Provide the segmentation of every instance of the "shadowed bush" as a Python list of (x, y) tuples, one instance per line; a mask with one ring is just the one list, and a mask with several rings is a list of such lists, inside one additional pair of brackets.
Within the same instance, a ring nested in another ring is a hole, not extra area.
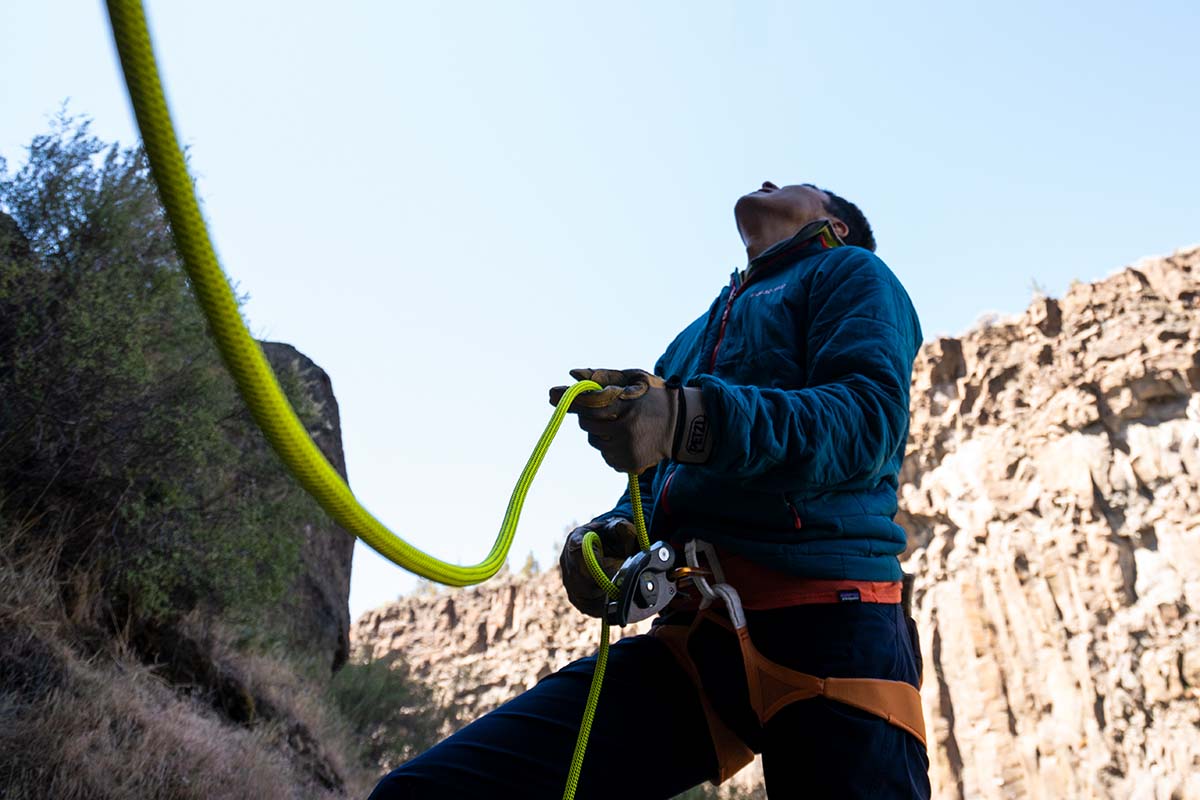
[[(142, 153), (99, 143), (85, 122), (60, 115), (48, 134), (33, 139), (26, 163), (14, 172), (0, 159), (0, 796), (7, 798), (328, 798), (366, 795), (382, 761), (404, 757), (432, 742), (428, 695), (401, 673), (382, 674), (372, 665), (351, 668), (334, 690), (328, 690), (329, 657), (314, 658), (296, 638), (308, 635), (273, 624), (298, 568), (301, 537), (325, 516), (289, 477), (255, 429), (213, 347), (180, 266)], [(312, 429), (321, 415), (295, 368), (278, 376), (303, 421)]]
[[(179, 264), (142, 152), (105, 146), (89, 134), (87, 123), (60, 116), (50, 133), (33, 139), (27, 162), (13, 174), (0, 161), (0, 208), (11, 217), (0, 228), (0, 488), (9, 506), (29, 515), (50, 514), (70, 521), (61, 564), (67, 571), (80, 561), (102, 565), (103, 598), (118, 616), (161, 621), (202, 605), (214, 611), (246, 610), (270, 604), (283, 591), (297, 566), (298, 530), (322, 513), (285, 474), (252, 425), (210, 341)], [(295, 375), (282, 378), (304, 414), (306, 396)]]
[(437, 707), (431, 689), (412, 677), (403, 665), (377, 661), (359, 662), (350, 661), (334, 677), (330, 690), (330, 697), (346, 721), (361, 753), (361, 763), (365, 767), (387, 771), (437, 743), (449, 713)]

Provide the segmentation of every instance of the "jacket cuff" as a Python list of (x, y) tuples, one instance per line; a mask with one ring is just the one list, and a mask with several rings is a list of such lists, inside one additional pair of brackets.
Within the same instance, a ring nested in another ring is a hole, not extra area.
[(712, 452), (714, 439), (711, 422), (704, 408), (702, 390), (698, 387), (682, 387), (680, 391), (679, 404), (679, 414), (676, 452), (673, 456), (678, 463), (701, 464), (708, 460)]

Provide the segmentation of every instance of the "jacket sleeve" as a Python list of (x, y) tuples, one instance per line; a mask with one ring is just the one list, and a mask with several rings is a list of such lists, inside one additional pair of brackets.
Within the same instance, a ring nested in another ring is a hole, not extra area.
[(775, 479), (790, 487), (818, 489), (858, 482), (870, 482), (905, 444), (908, 429), (911, 365), (921, 338), (916, 314), (905, 291), (890, 270), (873, 254), (858, 249), (816, 274), (809, 288), (806, 321), (797, 320), (796, 343), (807, 363), (807, 385), (795, 390), (730, 384), (712, 375), (697, 378), (717, 436), (707, 468), (742, 478)]

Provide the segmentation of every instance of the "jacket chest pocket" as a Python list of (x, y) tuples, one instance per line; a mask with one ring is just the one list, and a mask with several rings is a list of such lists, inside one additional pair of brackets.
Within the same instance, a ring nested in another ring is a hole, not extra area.
[(721, 377), (732, 381), (765, 387), (790, 389), (804, 387), (806, 379), (804, 327), (802, 317), (782, 289), (752, 291), (734, 303), (713, 371)]

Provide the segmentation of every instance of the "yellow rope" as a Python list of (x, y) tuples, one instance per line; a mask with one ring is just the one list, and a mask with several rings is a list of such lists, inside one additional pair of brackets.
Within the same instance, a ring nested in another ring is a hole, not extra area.
[(527, 492), (572, 399), (580, 392), (602, 387), (590, 381), (578, 382), (563, 396), (519, 477), (492, 549), (482, 561), (469, 567), (445, 562), (421, 551), (404, 541), (366, 510), (312, 440), (285, 397), (257, 342), (251, 337), (241, 317), (233, 292), (216, 258), (172, 124), (158, 72), (143, 9), (140, 0), (109, 0), (108, 7), (113, 33), (146, 153), (181, 256), (196, 297), (208, 320), (217, 347), (256, 423), (290, 472), (336, 522), (400, 567), (438, 583), (457, 587), (481, 583), (495, 574), (505, 563)]
[[(573, 800), (591, 727), (598, 704), (600, 690), (607, 661), (610, 634), (609, 623), (605, 618), (602, 623), (600, 643), (594, 672), (569, 772), (563, 800)], [(602, 548), (601, 539), (596, 532), (590, 531), (584, 536), (582, 552), (584, 561), (591, 576), (610, 598), (616, 598), (620, 593), (620, 589), (603, 570), (597, 559), (596, 548)], [(639, 481), (636, 475), (630, 474), (629, 479), (629, 488), (640, 547), (644, 551), (650, 548), (641, 502)]]
[[(576, 382), (562, 397), (518, 479), (493, 546), (480, 563), (468, 567), (445, 562), (413, 547), (388, 529), (359, 503), (346, 483), (320, 451), (289, 404), (259, 346), (245, 326), (231, 288), (217, 260), (170, 117), (141, 0), (107, 0), (110, 23), (144, 148), (183, 263), (198, 302), (206, 315), (219, 352), (259, 428), (292, 475), (340, 525), (397, 565), (432, 581), (453, 586), (473, 585), (489, 579), (505, 564), (528, 489), (574, 397), (581, 392), (603, 388), (591, 381)], [(574, 797), (607, 661), (609, 625), (603, 620), (600, 647), (563, 799)], [(641, 548), (649, 549), (636, 475), (628, 476)], [(612, 595), (617, 589), (596, 563), (590, 542), (583, 551), (594, 576)]]

